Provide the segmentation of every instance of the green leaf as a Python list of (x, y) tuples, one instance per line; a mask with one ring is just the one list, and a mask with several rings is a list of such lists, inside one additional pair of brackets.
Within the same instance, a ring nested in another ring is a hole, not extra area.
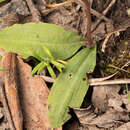
[(0, 2), (4, 2), (6, 0), (0, 0)]
[(56, 80), (53, 86), (52, 86), (48, 100), (48, 115), (50, 122), (52, 128), (57, 128), (59, 127), (67, 121), (71, 117), (69, 114), (69, 107), (72, 108), (79, 108), (81, 105), (88, 89), (89, 85), (88, 81), (84, 80), (85, 76), (86, 78), (86, 73), (94, 72), (92, 71), (94, 70), (96, 63), (96, 47), (91, 49), (87, 48), (86, 48), (82, 50), (73, 57), (72, 58), (68, 63), (66, 66), (66, 67)]
[[(85, 40), (80, 36), (74, 32), (73, 32), (70, 30), (66, 30), (59, 26), (53, 24), (41, 23), (28, 23), (26, 24), (16, 24), (10, 27), (6, 27), (6, 28), (0, 31), (0, 48), (6, 49), (5, 50), (5, 51), (18, 53), (20, 55), (24, 58), (26, 59), (27, 58), (30, 56), (34, 56), (34, 58), (36, 53), (40, 58), (42, 58), (43, 59), (48, 57), (49, 59), (50, 57), (47, 53), (48, 49), (51, 55), (52, 53), (55, 60), (63, 60), (73, 55), (82, 45), (81, 43)], [(43, 49), (43, 47), (46, 47), (47, 49)]]
[(56, 76), (52, 68), (48, 62), (47, 66), (47, 70), (48, 68), (49, 73), (51, 76), (51, 77), (55, 79), (56, 77)]
[(62, 72), (62, 68), (66, 68), (64, 67), (66, 66), (54, 60), (51, 60), (51, 63), (61, 72)]
[(56, 66), (60, 67), (61, 68), (65, 68), (65, 65), (62, 64), (56, 61), (53, 60), (50, 62)]
[(43, 62), (37, 72), (38, 75), (43, 71), (46, 66), (47, 65)]
[(39, 64), (34, 67), (32, 71), (32, 75), (36, 73), (40, 68), (43, 64), (44, 66), (44, 62), (40, 62)]

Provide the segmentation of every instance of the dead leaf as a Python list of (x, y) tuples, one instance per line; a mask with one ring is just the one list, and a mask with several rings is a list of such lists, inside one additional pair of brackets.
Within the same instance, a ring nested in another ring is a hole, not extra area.
[[(4, 66), (8, 66), (10, 69), (9, 65), (10, 64), (10, 66), (15, 66), (15, 72), (17, 72), (17, 77), (16, 77), (18, 89), (18, 93), (20, 100), (20, 107), (22, 108), (23, 120), (23, 127), (29, 130), (49, 130), (50, 128), (50, 126), (47, 113), (47, 109), (46, 105), (49, 93), (49, 90), (44, 81), (43, 79), (38, 76), (34, 76), (34, 78), (31, 73), (32, 69), (28, 64), (24, 63), (22, 59), (20, 57), (16, 57), (15, 63), (11, 64), (10, 63), (6, 65)], [(5, 63), (6, 57), (5, 52), (4, 54), (1, 50), (0, 55), (1, 53), (3, 57), (2, 59), (2, 63)], [(10, 85), (10, 81), (5, 81), (7, 82), (6, 84)], [(12, 95), (10, 90), (7, 92)], [(13, 100), (11, 104), (15, 105)], [(62, 128), (58, 128), (60, 129), (55, 129), (58, 130), (62, 130)], [(6, 74), (8, 73), (8, 75), (9, 75), (8, 71), (7, 70)], [(1, 77), (1, 73), (0, 71), (0, 75)], [(18, 115), (20, 114), (15, 114)], [(13, 78), (13, 75), (12, 76)], [(12, 91), (13, 93), (13, 90)]]
[(24, 123), (25, 128), (32, 130), (32, 129), (37, 130), (48, 130), (50, 127), (48, 119), (47, 112), (46, 104), (49, 93), (49, 90), (45, 83), (40, 77), (36, 76), (32, 77), (31, 71), (32, 71), (31, 67), (23, 62), (20, 58), (18, 58), (17, 63), (19, 83), (20, 85), (20, 92), (21, 106), (23, 111)]

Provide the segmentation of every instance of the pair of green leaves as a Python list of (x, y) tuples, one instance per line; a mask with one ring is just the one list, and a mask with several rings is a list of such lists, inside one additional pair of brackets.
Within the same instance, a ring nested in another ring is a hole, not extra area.
[(32, 73), (36, 72), (39, 74), (42, 70), (46, 66), (52, 77), (56, 77), (52, 68), (50, 64), (55, 65), (60, 72), (64, 68), (62, 73), (57, 77), (56, 81), (52, 87), (48, 100), (48, 114), (50, 121), (51, 127), (54, 128), (59, 127), (70, 118), (69, 112), (69, 108), (75, 108), (73, 107), (79, 108), (81, 104), (88, 89), (89, 85), (88, 81), (85, 80), (86, 74), (92, 72), (95, 66), (96, 62), (96, 47), (92, 49), (85, 48), (80, 51), (68, 62), (65, 67), (62, 61), (74, 55), (77, 51), (82, 45), (81, 43), (87, 40), (80, 36), (70, 30), (66, 30), (58, 26), (52, 24), (42, 23), (37, 24), (33, 23), (27, 23), (29, 24), (20, 25), (16, 24), (11, 27), (8, 27), (1, 31), (0, 32), (0, 48), (3, 48), (5, 51), (18, 53), (20, 55), (25, 59), (31, 56), (36, 58), (41, 61), (34, 69)]

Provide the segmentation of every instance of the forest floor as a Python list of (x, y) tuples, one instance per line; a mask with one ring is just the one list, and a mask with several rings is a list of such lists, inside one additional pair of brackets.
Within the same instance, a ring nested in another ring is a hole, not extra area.
[[(72, 109), (72, 119), (65, 123), (59, 130), (126, 130), (130, 130), (130, 102), (128, 96), (128, 92), (130, 93), (129, 87), (130, 79), (129, 81), (130, 75), (130, 0), (90, 0), (92, 22), (91, 25), (91, 35), (92, 39), (97, 45), (97, 59), (96, 66), (94, 71), (90, 77), (97, 78), (101, 78), (102, 82), (101, 84), (95, 85), (90, 87), (87, 93), (83, 103), (80, 109)], [(83, 0), (72, 0), (68, 1), (64, 0), (6, 0), (0, 3), (0, 30), (4, 29), (7, 26), (11, 26), (14, 24), (23, 24), (31, 22), (42, 22), (54, 24), (64, 27), (66, 29), (70, 29), (86, 38), (87, 36), (87, 24), (86, 7), (82, 1)], [(43, 108), (46, 103), (47, 98), (49, 93), (49, 87), (53, 84), (42, 81), (38, 76), (32, 77), (31, 72), (30, 61), (24, 61), (24, 62), (20, 59), (18, 59), (19, 67), (21, 78), (20, 78), (22, 86), (24, 86), (22, 93), (30, 92), (25, 97), (19, 96), (22, 101), (21, 106), (23, 108), (16, 108), (15, 112), (20, 114), (22, 113), (24, 118), (22, 126), (14, 126), (19, 130), (23, 127), (23, 129), (32, 130), (49, 130), (50, 127), (46, 115), (46, 109), (44, 108), (44, 113), (41, 112), (41, 108)], [(4, 107), (2, 97), (1, 95), (0, 104), (0, 130), (7, 130), (9, 129), (14, 130), (12, 126), (11, 127), (12, 122), (7, 120), (6, 116), (8, 116)], [(14, 57), (14, 61), (11, 61), (12, 67), (14, 67), (16, 61), (15, 56), (10, 54), (6, 54), (8, 60), (3, 63), (7, 64), (10, 63), (8, 58)], [(19, 125), (22, 119), (18, 119), (18, 117), (15, 117), (15, 121), (16, 119)], [(16, 77), (14, 72), (11, 72), (11, 76)], [(28, 88), (27, 84), (29, 84), (33, 88)], [(37, 104), (33, 103), (34, 100), (37, 100)], [(128, 91), (126, 91), (126, 87), (128, 84)], [(28, 100), (28, 104), (26, 106), (26, 100)], [(36, 98), (40, 95), (40, 99)], [(15, 109), (14, 105), (11, 109)], [(40, 119), (44, 116), (44, 120)], [(44, 90), (40, 88), (43, 86)], [(23, 110), (25, 106), (26, 110)], [(25, 98), (25, 101), (22, 100)], [(37, 88), (35, 87), (37, 84)]]

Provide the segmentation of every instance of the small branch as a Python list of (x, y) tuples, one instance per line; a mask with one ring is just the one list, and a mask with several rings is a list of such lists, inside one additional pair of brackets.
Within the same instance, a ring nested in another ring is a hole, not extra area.
[(107, 66), (120, 70), (118, 71), (123, 71), (130, 74), (130, 72), (124, 69), (118, 67), (111, 64)]
[(39, 23), (41, 20), (41, 16), (39, 12), (35, 7), (33, 2), (31, 1), (33, 0), (26, 0), (27, 3), (32, 15), (34, 22)]
[[(120, 84), (130, 84), (130, 79), (122, 79), (112, 80), (104, 81), (94, 82), (94, 79), (91, 79), (90, 81), (89, 79), (90, 85), (91, 86), (103, 85), (107, 85)], [(93, 80), (93, 82), (91, 81)]]
[[(102, 14), (105, 16), (112, 6), (115, 4), (116, 0), (112, 0), (110, 4), (108, 6), (103, 12)], [(97, 20), (97, 21), (94, 26), (92, 32), (93, 32), (101, 21), (101, 19)], [(110, 23), (110, 20), (109, 21)]]
[(106, 16), (98, 12), (93, 9), (91, 9), (91, 13), (97, 17), (98, 17), (100, 21), (103, 20), (105, 20), (107, 22), (111, 22), (111, 20), (110, 20), (106, 17), (104, 17)]
[(10, 129), (12, 130), (16, 130), (14, 124), (14, 122), (13, 122), (11, 114), (9, 109), (8, 102), (6, 97), (4, 85), (3, 84), (1, 78), (0, 79), (0, 92), (2, 100), (2, 101), (4, 108), (5, 114), (9, 124)]
[[(120, 84), (130, 84), (130, 79), (123, 79), (111, 80), (103, 81), (105, 80), (100, 81), (101, 78), (96, 78), (94, 79), (95, 78), (89, 80), (90, 86), (94, 86), (105, 85)], [(42, 80), (45, 80), (47, 82), (53, 83), (56, 81), (52, 78), (47, 76), (41, 76), (40, 77), (44, 79)]]
[(52, 83), (56, 82), (54, 81), (56, 80), (48, 76), (41, 75), (40, 77), (46, 82)]
[(122, 31), (125, 31), (127, 27), (124, 27), (122, 28), (112, 32), (108, 33), (102, 45), (102, 47), (101, 51), (104, 52), (105, 52), (105, 49), (109, 39), (112, 35), (118, 33)]
[[(106, 77), (100, 78), (91, 79), (88, 81), (92, 82), (101, 82), (109, 79), (116, 75), (119, 71), (116, 71), (115, 73)], [(125, 66), (124, 64), (121, 68), (122, 69), (125, 67), (129, 66), (130, 62), (129, 60), (126, 64), (125, 62)], [(93, 80), (94, 80), (95, 81), (93, 81)]]
[(41, 11), (42, 13), (42, 15), (46, 15), (51, 12), (55, 10), (59, 9), (65, 6), (69, 6), (74, 2), (76, 1), (74, 0), (70, 0), (62, 3), (57, 4), (47, 5), (47, 7), (51, 8), (46, 10)]
[(50, 8), (56, 9), (60, 8), (64, 6), (68, 6), (72, 4), (75, 0), (68, 0), (70, 1), (66, 1), (62, 3), (56, 4), (50, 4), (46, 6)]

